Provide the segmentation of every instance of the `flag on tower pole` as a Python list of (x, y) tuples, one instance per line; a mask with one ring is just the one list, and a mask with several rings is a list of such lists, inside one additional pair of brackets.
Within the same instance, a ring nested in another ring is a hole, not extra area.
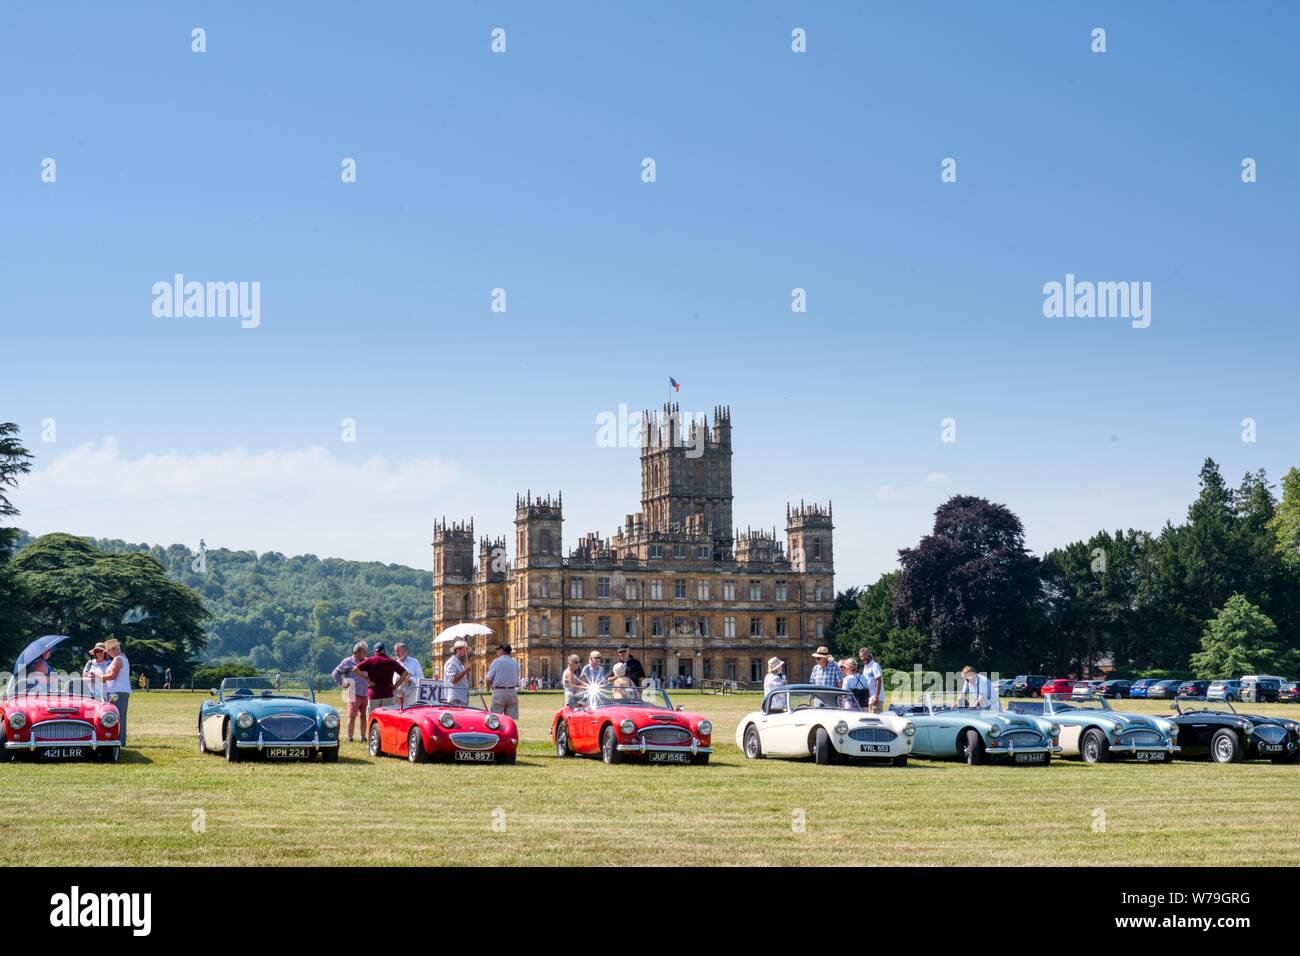
[(670, 387), (672, 387), (676, 392), (680, 392), (681, 385), (674, 378), (670, 376), (669, 379)]

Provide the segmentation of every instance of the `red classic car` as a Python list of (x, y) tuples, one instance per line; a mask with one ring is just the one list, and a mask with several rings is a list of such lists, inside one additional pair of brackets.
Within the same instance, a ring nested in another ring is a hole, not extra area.
[(589, 685), (575, 692), (573, 703), (562, 708), (553, 719), (552, 735), (557, 755), (564, 757), (580, 754), (600, 754), (606, 764), (618, 763), (629, 757), (640, 757), (651, 763), (708, 764), (711, 751), (712, 723), (706, 718), (676, 709), (664, 689), (652, 682), (642, 687), (619, 687), (609, 684)]
[(115, 706), (94, 696), (91, 685), (79, 676), (29, 674), (21, 678), (12, 678), (0, 702), (0, 739), (4, 745), (4, 755), (10, 759), (27, 757), (44, 760), (96, 759), (102, 762), (117, 762), (120, 753), (119, 714)]
[(405, 756), (411, 763), (422, 763), (439, 757), (457, 762), (514, 764), (516, 759), (519, 734), (515, 721), (506, 715), (490, 713), (487, 708), (452, 702), (449, 689), (437, 681), (424, 680), (419, 682), (419, 698), (412, 706), (393, 706), (380, 708), (371, 713), (368, 735), (370, 755), (377, 757), (383, 754)]
[(1066, 678), (1056, 678), (1048, 681), (1043, 685), (1040, 692), (1040, 696), (1054, 695), (1061, 699), (1065, 699), (1071, 697), (1073, 693), (1076, 681)]

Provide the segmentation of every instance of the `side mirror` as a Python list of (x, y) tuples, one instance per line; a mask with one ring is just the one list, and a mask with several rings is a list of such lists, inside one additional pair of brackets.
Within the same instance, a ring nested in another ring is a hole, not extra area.
[(219, 696), (219, 690), (216, 688), (210, 688), (209, 691), (210, 696), (216, 697)]
[(684, 711), (684, 705), (682, 704), (678, 704), (675, 709), (678, 711)]

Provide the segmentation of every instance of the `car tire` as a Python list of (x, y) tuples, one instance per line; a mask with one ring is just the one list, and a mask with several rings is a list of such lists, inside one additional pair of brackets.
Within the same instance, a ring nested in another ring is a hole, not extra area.
[(1215, 733), (1210, 744), (1210, 755), (1212, 760), (1218, 763), (1237, 763), (1243, 759), (1243, 751), (1241, 743), (1235, 732), (1227, 729), (1222, 729)]
[(556, 755), (562, 758), (574, 756), (574, 752), (571, 746), (567, 726), (567, 722), (562, 719), (555, 724), (554, 736)]
[(1227, 702), (1232, 703), (1237, 702), (1237, 697), (1231, 694), (1227, 694), (1225, 698)]
[(743, 748), (746, 757), (750, 759), (761, 759), (765, 756), (762, 751), (760, 738), (756, 727), (751, 724), (746, 729), (743, 738)]
[(607, 725), (601, 735), (601, 753), (603, 762), (611, 765), (621, 763), (623, 755), (617, 748), (617, 738), (615, 728), (611, 725)]
[(408, 734), (407, 747), (407, 757), (409, 762), (416, 764), (428, 762), (429, 756), (425, 749), (421, 733), (418, 727), (412, 727)]
[(101, 763), (117, 763), (120, 758), (120, 747), (111, 747), (98, 750), (95, 755), (95, 759)]
[(371, 722), (367, 740), (368, 753), (373, 759), (382, 756), (382, 738), (380, 729), (377, 721)]
[(202, 722), (202, 717), (200, 716), (198, 723), (198, 730), (197, 734), (198, 738), (198, 747), (200, 755), (205, 755), (210, 752), (205, 743), (203, 735)]
[(226, 726), (227, 730), (225, 744), (225, 754), (226, 758), (229, 763), (236, 763), (241, 761), (243, 757), (236, 743), (234, 727), (228, 720)]
[(517, 753), (512, 753), (508, 754), (500, 754), (497, 759), (497, 764), (510, 765), (515, 764), (517, 759)]
[(813, 747), (813, 754), (816, 765), (828, 765), (834, 762), (835, 752), (831, 744), (829, 735), (823, 727), (817, 727)]
[(979, 765), (985, 763), (985, 746), (979, 731), (969, 728), (965, 733), (965, 741), (962, 750), (965, 761), (968, 765)]
[(324, 748), (320, 749), (321, 759), (323, 763), (337, 763), (339, 758), (339, 747)]
[(901, 755), (891, 759), (890, 764), (894, 767), (906, 767), (908, 763), (908, 755)]
[(1109, 743), (1104, 733), (1096, 728), (1090, 728), (1082, 735), (1079, 746), (1080, 756), (1083, 762), (1090, 764), (1102, 763), (1110, 761)]
[(691, 765), (700, 766), (707, 766), (710, 760), (711, 754), (696, 754), (691, 757)]

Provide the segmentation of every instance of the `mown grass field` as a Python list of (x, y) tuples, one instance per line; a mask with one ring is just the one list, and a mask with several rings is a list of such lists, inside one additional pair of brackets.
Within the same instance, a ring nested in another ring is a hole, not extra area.
[[(905, 768), (817, 766), (805, 762), (747, 761), (732, 743), (737, 721), (757, 704), (757, 695), (721, 696), (681, 693), (675, 699), (715, 720), (715, 753), (710, 767), (605, 766), (596, 759), (557, 759), (548, 745), (549, 720), (560, 701), (558, 694), (525, 695), (521, 721), (524, 740), (517, 766), (411, 765), (394, 757), (371, 761), (362, 743), (344, 743), (339, 764), (237, 764), (198, 754), (194, 729), (201, 693), (151, 692), (132, 696), (130, 745), (118, 765), (5, 763), (0, 766), (0, 863), (7, 865), (261, 865), (454, 864), (885, 865), (1021, 864), (1228, 865), (1281, 862), (1278, 851), (1300, 844), (1300, 767), (1257, 762), (1228, 766), (1186, 761), (1162, 767), (1119, 763), (1092, 767), (1060, 759), (1048, 767), (978, 767), (914, 760)], [(1300, 706), (1259, 705), (1259, 712), (1300, 715)], [(1164, 711), (1165, 704), (1124, 702), (1131, 710)]]

